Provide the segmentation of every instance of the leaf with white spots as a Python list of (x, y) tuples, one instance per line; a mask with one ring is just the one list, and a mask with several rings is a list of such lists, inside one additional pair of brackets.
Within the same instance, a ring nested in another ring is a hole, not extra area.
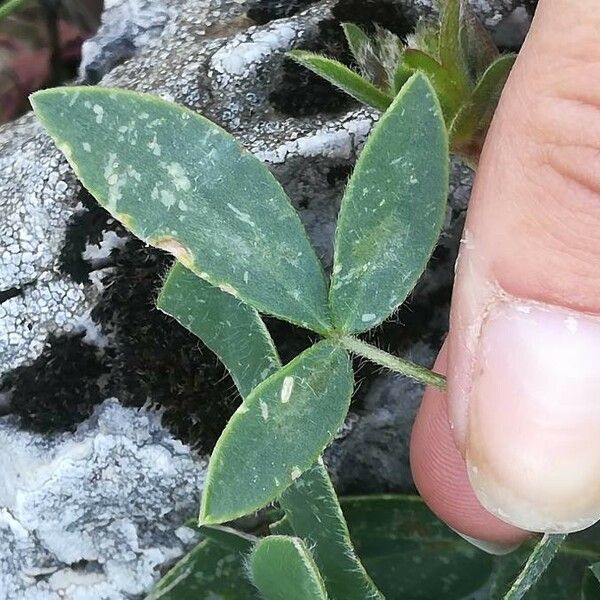
[(256, 387), (234, 414), (217, 443), (212, 455), (202, 499), (200, 521), (204, 524), (222, 523), (252, 512), (273, 501), (307, 470), (312, 466), (341, 426), (348, 411), (353, 385), (353, 374), (347, 353), (333, 342), (322, 341), (304, 352)]
[(82, 183), (111, 214), (142, 240), (172, 253), (195, 274), (260, 310), (324, 334), (331, 328), (326, 283), (320, 263), (295, 210), (281, 187), (265, 166), (226, 132), (205, 118), (185, 108), (152, 96), (122, 90), (82, 87), (38, 91), (31, 99), (35, 112), (70, 162)]
[(178, 322), (200, 338), (219, 358), (227, 368), (242, 396), (248, 395), (254, 387), (280, 368), (281, 364), (272, 340), (261, 318), (255, 310), (234, 297), (202, 280), (180, 263), (176, 263), (171, 270), (160, 293), (157, 303), (158, 308), (175, 318)]
[(248, 560), (248, 565), (254, 582), (264, 600), (327, 600), (327, 595), (322, 578), (310, 553), (300, 538), (281, 536), (270, 536), (261, 540), (255, 547)]
[(343, 199), (336, 234), (334, 265), (330, 295), (330, 303), (336, 328), (346, 334), (369, 330), (387, 318), (406, 298), (423, 272), (437, 242), (445, 214), (448, 185), (448, 140), (443, 116), (436, 95), (427, 79), (422, 74), (416, 74), (408, 81), (374, 130), (360, 156)]

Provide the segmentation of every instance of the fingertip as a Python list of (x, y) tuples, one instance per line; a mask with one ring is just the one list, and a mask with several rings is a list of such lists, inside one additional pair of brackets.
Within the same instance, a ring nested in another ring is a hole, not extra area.
[[(414, 482), (421, 496), (432, 511), (452, 529), (482, 549), (495, 554), (501, 554), (513, 549), (529, 537), (529, 533), (506, 523), (497, 518), (485, 510), (478, 500), (469, 482), (465, 461), (455, 445), (449, 422), (445, 394), (433, 388), (427, 388), (412, 431), (410, 458)], [(444, 346), (435, 367), (436, 371), (444, 373), (446, 369), (446, 350)]]

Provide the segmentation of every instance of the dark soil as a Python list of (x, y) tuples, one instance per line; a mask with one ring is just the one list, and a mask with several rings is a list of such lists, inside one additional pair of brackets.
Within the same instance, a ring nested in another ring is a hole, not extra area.
[[(330, 57), (352, 67), (353, 60), (342, 30), (341, 23), (352, 22), (370, 32), (374, 31), (376, 25), (386, 28), (403, 38), (414, 29), (415, 21), (404, 13), (402, 7), (394, 2), (382, 0), (341, 0), (332, 8), (333, 19), (324, 20), (319, 24), (318, 33), (314, 38), (299, 46), (299, 49), (307, 50)], [(320, 77), (289, 59), (285, 59), (282, 76), (270, 96), (270, 100), (275, 109), (284, 114), (297, 117), (321, 114), (337, 114), (349, 109), (355, 102), (352, 98)], [(310, 4), (307, 2), (293, 3), (295, 13), (299, 8), (298, 4)], [(279, 2), (268, 2), (263, 4), (279, 6)], [(270, 14), (285, 16), (280, 12), (274, 11)]]

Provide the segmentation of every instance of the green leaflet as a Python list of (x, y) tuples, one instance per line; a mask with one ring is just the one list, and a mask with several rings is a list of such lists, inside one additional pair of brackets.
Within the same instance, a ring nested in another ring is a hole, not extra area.
[(261, 593), (265, 600), (327, 600), (327, 595), (324, 584), (317, 567), (308, 550), (299, 538), (283, 536), (271, 536), (261, 540), (256, 546), (251, 555), (248, 562), (254, 583)]
[(183, 558), (164, 576), (146, 600), (258, 600), (259, 596), (255, 589), (248, 580), (244, 567), (244, 555), (237, 551), (229, 549), (210, 539), (205, 539)]
[(441, 65), (450, 73), (453, 81), (459, 89), (464, 90), (468, 85), (460, 37), (461, 17), (461, 0), (445, 0), (444, 5), (440, 29), (439, 46), (439, 57)]
[(272, 501), (306, 470), (312, 466), (342, 424), (348, 410), (353, 386), (353, 377), (349, 358), (346, 352), (332, 342), (322, 341), (306, 351), (255, 388), (229, 421), (212, 454), (202, 501), (200, 520), (203, 524), (221, 523), (257, 510)]
[(384, 93), (360, 75), (339, 62), (307, 51), (295, 50), (286, 54), (291, 58), (341, 89), (362, 103), (382, 111), (386, 110), (392, 101), (391, 97)]
[(127, 91), (91, 87), (67, 88), (40, 91), (31, 97), (35, 111), (71, 164), (83, 184), (110, 213), (142, 240), (169, 251), (196, 274), (261, 311), (272, 314), (321, 333), (330, 329), (325, 278), (319, 261), (294, 210), (280, 185), (261, 162), (243, 149), (235, 139), (213, 123), (189, 110), (152, 96)]
[(439, 34), (440, 24), (434, 21), (423, 18), (417, 22), (414, 32), (411, 37), (411, 42), (408, 47), (418, 49), (429, 55), (437, 61), (439, 61), (439, 44), (440, 38)]
[[(246, 396), (256, 385), (280, 366), (279, 359), (271, 339), (262, 321), (254, 310), (200, 279), (180, 264), (176, 264), (172, 269), (160, 295), (158, 305), (197, 335), (215, 352), (228, 367), (242, 396)], [(323, 552), (338, 551), (339, 557), (331, 556), (329, 562), (334, 559), (342, 569), (353, 567), (348, 577), (353, 586), (360, 582), (359, 589), (370, 589), (374, 587), (355, 556), (347, 534), (347, 528), (339, 507), (336, 495), (323, 466), (307, 470), (289, 489), (308, 491), (318, 484), (319, 508), (327, 508), (325, 514), (340, 533), (340, 539), (331, 545), (325, 535)], [(228, 548), (243, 553), (247, 551), (251, 538), (222, 527), (206, 526), (201, 528), (201, 533)], [(314, 494), (286, 492), (283, 497), (289, 498), (296, 510), (304, 513), (316, 509)], [(303, 531), (297, 534), (304, 538)], [(346, 576), (342, 571), (338, 576)], [(376, 597), (376, 589), (371, 596)]]
[(334, 264), (330, 296), (330, 303), (336, 328), (346, 334), (369, 330), (389, 316), (405, 299), (422, 273), (437, 242), (445, 214), (448, 183), (448, 140), (442, 113), (434, 91), (424, 75), (415, 74), (404, 87), (372, 132), (361, 154), (343, 199), (336, 234)]
[(475, 154), (479, 154), (504, 86), (516, 59), (515, 55), (507, 55), (499, 58), (489, 66), (477, 84), (468, 102), (464, 103), (454, 118), (450, 130), (450, 137), (454, 146), (461, 149), (473, 150), (473, 146), (477, 146)]
[(27, 4), (27, 0), (5, 0), (0, 7), (0, 20), (1, 20), (22, 9)]
[(403, 55), (403, 66), (413, 71), (422, 71), (428, 78), (436, 93), (444, 114), (446, 122), (450, 122), (460, 107), (463, 100), (462, 92), (458, 89), (445, 68), (433, 58), (424, 52), (416, 49), (407, 49)]
[(307, 471), (285, 491), (279, 501), (295, 534), (305, 540), (311, 548), (316, 562), (323, 576), (330, 598), (338, 600), (348, 600), (383, 599), (354, 552), (347, 527), (335, 492), (326, 469), (320, 459), (316, 465)]
[(600, 562), (599, 562), (590, 566), (590, 568), (593, 574), (600, 583)]
[(519, 600), (524, 597), (530, 588), (534, 586), (555, 557), (561, 545), (567, 537), (566, 534), (545, 534), (536, 546), (527, 561), (523, 569), (509, 590), (504, 596), (504, 600)]
[(462, 2), (461, 13), (460, 42), (463, 57), (472, 80), (477, 81), (493, 61), (494, 62), (499, 56), (499, 52), (491, 35), (481, 22), (473, 10), (467, 2)]
[(242, 396), (248, 395), (252, 389), (281, 366), (277, 353), (270, 336), (261, 318), (254, 309), (196, 276), (180, 263), (176, 263), (172, 268), (164, 284), (157, 301), (158, 308), (175, 318), (178, 322), (200, 338), (219, 358), (226, 366)]
[(393, 75), (393, 86), (394, 96), (397, 95), (410, 78), (413, 75), (414, 71), (406, 66), (403, 60), (400, 60), (397, 65)]
[(585, 574), (583, 578), (580, 599), (583, 600), (597, 600), (600, 596), (600, 574), (598, 571), (597, 565), (592, 565)]
[(374, 44), (367, 34), (359, 27), (352, 23), (343, 23), (342, 27), (351, 52), (356, 62), (363, 72), (363, 75), (368, 76), (369, 72), (375, 71), (382, 72), (384, 68), (376, 54)]

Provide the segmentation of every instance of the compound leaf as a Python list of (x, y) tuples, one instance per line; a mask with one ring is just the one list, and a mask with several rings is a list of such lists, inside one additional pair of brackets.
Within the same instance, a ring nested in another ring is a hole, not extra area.
[(349, 532), (334, 489), (322, 460), (319, 460), (316, 465), (307, 471), (286, 490), (279, 501), (295, 534), (305, 540), (311, 548), (316, 562), (323, 576), (330, 598), (338, 600), (363, 600), (367, 598), (374, 600), (383, 598), (357, 557), (351, 542)]
[(392, 101), (390, 97), (360, 75), (339, 62), (307, 51), (295, 50), (288, 53), (289, 57), (325, 79), (362, 103), (382, 111), (386, 110)]
[(82, 183), (109, 212), (143, 241), (169, 251), (197, 275), (260, 310), (322, 333), (330, 329), (326, 284), (322, 268), (296, 212), (281, 187), (265, 166), (251, 154), (243, 150), (235, 139), (212, 122), (185, 108), (152, 96), (127, 91), (102, 88), (65, 88), (40, 91), (32, 96), (32, 103), (38, 116), (71, 164)]
[(343, 199), (336, 234), (334, 265), (330, 295), (330, 302), (336, 328), (345, 333), (355, 333), (370, 329), (388, 317), (405, 299), (422, 273), (437, 242), (445, 214), (448, 183), (448, 141), (443, 116), (434, 90), (423, 75), (415, 74), (403, 88), (370, 136), (360, 156)]
[(201, 279), (180, 263), (176, 263), (171, 269), (160, 293), (157, 303), (158, 308), (173, 317), (182, 325), (200, 338), (219, 358), (227, 368), (242, 396), (248, 395), (252, 389), (281, 366), (277, 353), (272, 340), (261, 318), (255, 310), (229, 294)]
[(322, 341), (306, 351), (256, 387), (234, 414), (218, 441), (211, 457), (202, 502), (200, 519), (203, 524), (222, 523), (257, 510), (275, 499), (306, 470), (312, 466), (342, 424), (348, 410), (353, 386), (353, 377), (348, 354), (332, 342)]
[(283, 536), (270, 536), (261, 540), (255, 547), (249, 559), (249, 565), (254, 583), (265, 600), (327, 600), (327, 595), (323, 581), (316, 565), (307, 548), (299, 538)]

